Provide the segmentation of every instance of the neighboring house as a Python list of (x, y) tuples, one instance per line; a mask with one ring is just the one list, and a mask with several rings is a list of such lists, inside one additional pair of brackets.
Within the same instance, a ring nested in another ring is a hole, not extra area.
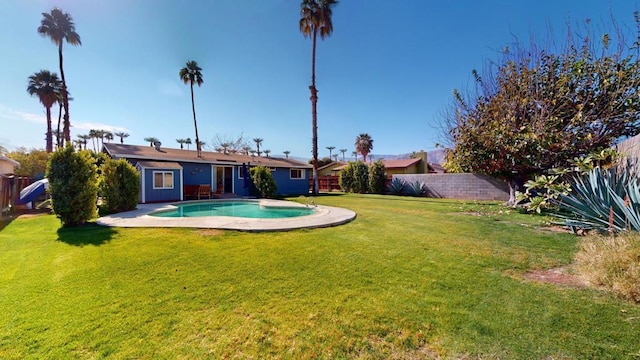
[(20, 166), (20, 163), (10, 158), (9, 158), (2, 154), (0, 154), (0, 174), (14, 174), (15, 170), (15, 168)]
[(245, 168), (262, 165), (269, 168), (277, 185), (278, 194), (308, 194), (308, 181), (311, 165), (291, 159), (269, 158), (236, 154), (228, 154), (202, 151), (199, 158), (196, 151), (167, 148), (162, 148), (158, 143), (156, 147), (110, 143), (104, 143), (103, 152), (115, 159), (126, 159), (140, 171), (141, 176), (140, 203), (177, 201), (205, 197), (201, 190), (206, 188), (210, 195), (231, 194), (241, 196), (248, 196), (250, 190), (249, 181), (245, 181)]
[(321, 176), (337, 176), (339, 173), (348, 163), (340, 161), (334, 161), (332, 162), (319, 168), (318, 169), (318, 175)]

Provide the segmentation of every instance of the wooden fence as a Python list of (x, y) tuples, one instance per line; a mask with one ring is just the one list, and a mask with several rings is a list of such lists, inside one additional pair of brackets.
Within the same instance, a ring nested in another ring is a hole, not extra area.
[[(339, 176), (335, 175), (329, 175), (325, 176), (318, 176), (319, 186), (319, 191), (325, 192), (338, 191), (342, 191), (342, 190), (339, 184)], [(388, 175), (385, 184), (385, 189), (389, 185), (392, 179), (392, 175)], [(309, 179), (309, 192), (312, 192), (313, 186), (313, 179)]]
[(9, 210), (10, 206), (14, 206), (21, 190), (32, 183), (35, 179), (27, 177), (21, 177), (10, 175), (0, 175), (0, 215)]

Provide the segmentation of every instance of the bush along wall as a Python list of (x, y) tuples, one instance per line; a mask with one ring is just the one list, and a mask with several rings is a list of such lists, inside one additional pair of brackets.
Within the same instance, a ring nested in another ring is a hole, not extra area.
[(118, 160), (108, 159), (101, 168), (102, 174), (100, 184), (100, 188), (107, 211), (111, 213), (126, 211), (135, 209), (138, 201), (140, 186), (140, 175), (133, 165), (123, 159)]

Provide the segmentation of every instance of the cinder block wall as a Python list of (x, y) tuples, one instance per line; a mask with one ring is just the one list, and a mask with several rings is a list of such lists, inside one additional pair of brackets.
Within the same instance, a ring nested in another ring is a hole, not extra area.
[(448, 198), (470, 200), (496, 200), (507, 201), (509, 198), (509, 190), (507, 182), (484, 175), (466, 173), (462, 174), (446, 174), (403, 174), (393, 175), (394, 178), (400, 178), (409, 183), (417, 181), (426, 184), (429, 189), (439, 197)]

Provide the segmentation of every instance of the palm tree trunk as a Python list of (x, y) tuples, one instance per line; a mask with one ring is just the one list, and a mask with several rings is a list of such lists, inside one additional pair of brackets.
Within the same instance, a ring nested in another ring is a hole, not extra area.
[(57, 148), (62, 148), (62, 139), (60, 125), (61, 127), (62, 109), (63, 107), (61, 103), (60, 102), (58, 103), (59, 109), (58, 119), (57, 126), (57, 133), (56, 131), (57, 136), (56, 138), (57, 144)]
[(53, 150), (53, 141), (51, 114), (51, 107), (49, 106), (47, 107), (46, 108), (47, 128), (46, 139), (46, 152), (50, 154)]
[(67, 88), (63, 66), (62, 41), (60, 41), (59, 46), (59, 61), (61, 77), (62, 85), (62, 89), (64, 112), (64, 121), (63, 125), (64, 141), (70, 144), (70, 129), (69, 112), (68, 95)]
[(201, 155), (201, 147), (199, 139), (197, 125), (195, 108), (194, 97), (193, 86), (193, 82), (191, 82), (190, 85), (192, 105), (192, 109), (194, 122), (195, 132), (195, 139), (197, 152), (197, 156), (200, 157)]
[(310, 98), (312, 107), (312, 145), (313, 167), (313, 188), (312, 192), (314, 195), (319, 193), (318, 172), (318, 146), (317, 123), (317, 90), (315, 86), (315, 73), (316, 51), (316, 45), (317, 31), (314, 27), (313, 33), (312, 46), (312, 77), (311, 86), (309, 87), (311, 94)]

